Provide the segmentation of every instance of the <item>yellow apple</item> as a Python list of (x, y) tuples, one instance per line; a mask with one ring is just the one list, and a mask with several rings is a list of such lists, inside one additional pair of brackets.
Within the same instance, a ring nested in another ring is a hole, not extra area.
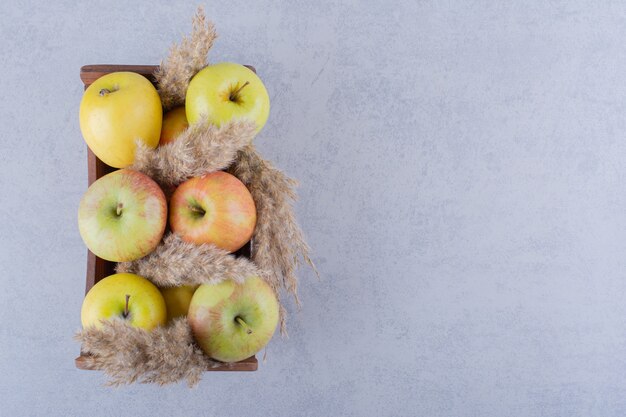
[(105, 75), (93, 82), (84, 93), (80, 106), (80, 128), (85, 141), (96, 156), (109, 166), (120, 168), (130, 166), (134, 162), (135, 142), (138, 138), (148, 146), (154, 148), (158, 145), (161, 131), (162, 117), (162, 105), (157, 91), (147, 78), (132, 72), (116, 72)]
[(94, 285), (86, 295), (81, 310), (81, 321), (83, 327), (93, 326), (98, 327), (102, 325), (101, 320), (121, 319), (127, 321), (132, 326), (149, 330), (166, 323), (166, 307), (164, 299), (157, 287), (148, 280), (138, 275), (127, 273), (121, 273), (108, 276)]
[(262, 81), (251, 69), (239, 64), (226, 62), (207, 66), (196, 74), (192, 79), (187, 89), (185, 105), (187, 120), (192, 124), (206, 118), (212, 123), (218, 126), (233, 119), (241, 119), (246, 118), (255, 122), (257, 126), (257, 132), (261, 130), (268, 118), (270, 109), (270, 102), (268, 93)]
[(199, 287), (196, 285), (194, 286), (184, 286), (165, 288), (161, 288), (161, 292), (165, 301), (167, 313), (167, 321), (170, 321), (178, 317), (182, 317), (187, 315), (190, 302), (195, 291)]
[(164, 114), (163, 119), (160, 138), (159, 145), (163, 145), (174, 141), (182, 132), (186, 130), (189, 125), (186, 118), (185, 107), (181, 106), (173, 109)]

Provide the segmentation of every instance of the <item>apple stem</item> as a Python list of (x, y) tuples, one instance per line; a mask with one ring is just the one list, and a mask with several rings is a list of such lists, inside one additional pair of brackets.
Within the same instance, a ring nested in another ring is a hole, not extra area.
[(124, 318), (127, 318), (129, 314), (129, 302), (130, 296), (131, 295), (127, 294), (125, 296), (125, 307), (123, 315)]
[(247, 334), (251, 334), (252, 332), (252, 330), (247, 324), (241, 317), (237, 316), (235, 319), (246, 331)]
[(246, 81), (243, 85), (233, 92), (231, 93), (229, 97), (230, 101), (236, 101), (238, 97), (237, 96), (240, 91), (246, 86), (249, 84), (249, 81)]
[(122, 212), (123, 206), (123, 202), (122, 204), (121, 202), (117, 204), (116, 212), (117, 216), (120, 216)]
[(99, 93), (100, 96), (104, 96), (110, 93), (111, 93), (111, 91), (105, 88), (104, 88), (100, 90)]
[(189, 208), (192, 212), (198, 213), (202, 215), (203, 215), (207, 212), (205, 210), (200, 207), (194, 205), (190, 205)]

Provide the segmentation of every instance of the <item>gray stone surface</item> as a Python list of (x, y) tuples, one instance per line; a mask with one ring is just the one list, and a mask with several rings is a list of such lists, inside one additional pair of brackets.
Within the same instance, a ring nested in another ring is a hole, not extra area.
[(195, 2), (0, 1), (1, 90), (0, 209), (0, 416), (150, 416), (154, 415), (285, 416), (626, 416), (626, 140), (626, 82), (626, 8), (619, 2), (483, 2), (440, 2), (226, 1), (206, 4), (221, 33), (212, 58), (254, 64), (270, 92), (273, 105), (269, 123), (256, 141), (263, 154), (301, 182), (298, 214), (313, 249), (323, 279), (318, 282), (309, 270), (301, 272), (302, 311), (291, 318), (289, 340), (273, 339), (258, 373), (208, 373), (198, 388), (134, 386), (114, 390), (104, 387), (101, 373), (75, 370), (73, 360), (79, 349), (70, 336), (79, 328), (86, 253), (76, 227), (76, 208), (86, 185), (86, 150), (78, 126), (78, 106), (81, 98), (80, 65), (96, 63), (158, 63), (171, 43), (188, 31)]

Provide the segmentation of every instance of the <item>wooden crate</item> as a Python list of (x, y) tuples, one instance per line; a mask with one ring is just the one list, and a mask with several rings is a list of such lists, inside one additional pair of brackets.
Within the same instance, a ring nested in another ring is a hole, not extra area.
[[(84, 84), (85, 90), (96, 80), (102, 76), (112, 72), (125, 71), (135, 72), (147, 77), (152, 83), (156, 82), (153, 75), (158, 66), (151, 65), (91, 65), (83, 66), (80, 71), (80, 77)], [(100, 258), (96, 256), (88, 250), (87, 259), (86, 286), (85, 291), (86, 294), (98, 281), (107, 276), (115, 273), (114, 269), (115, 263)], [(88, 148), (88, 185), (92, 185), (97, 179), (117, 169), (107, 165), (103, 162)], [(256, 371), (258, 367), (258, 362), (255, 356), (249, 358), (239, 362), (224, 365), (214, 368), (208, 368), (207, 371)], [(82, 355), (75, 359), (75, 364), (77, 368), (87, 370), (94, 370), (88, 364), (85, 357)], [(234, 255), (250, 257), (251, 243), (249, 242)], [(248, 66), (247, 67), (256, 72), (254, 67)]]

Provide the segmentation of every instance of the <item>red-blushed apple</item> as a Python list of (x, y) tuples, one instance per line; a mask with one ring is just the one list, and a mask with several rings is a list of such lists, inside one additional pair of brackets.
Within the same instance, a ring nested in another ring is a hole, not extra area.
[(224, 62), (207, 66), (196, 74), (190, 82), (186, 94), (185, 104), (187, 119), (190, 124), (206, 119), (218, 126), (231, 120), (246, 118), (255, 122), (257, 126), (257, 132), (261, 130), (268, 119), (270, 108), (269, 96), (263, 83), (253, 71), (242, 65), (234, 63)]
[(234, 176), (225, 172), (219, 171), (200, 177), (192, 178), (179, 186), (175, 191), (170, 200), (170, 214), (169, 218), (172, 231), (180, 235), (183, 240), (197, 244), (210, 243), (229, 252), (233, 252), (241, 248), (252, 236), (256, 223), (256, 208), (253, 198), (244, 184)]
[(82, 327), (96, 326), (101, 328), (102, 320), (113, 320), (117, 319), (126, 320), (132, 326), (149, 330), (166, 323), (166, 307), (165, 302), (157, 287), (148, 280), (138, 275), (126, 273), (121, 273), (108, 276), (94, 285), (86, 295), (82, 305), (81, 314)]
[(129, 169), (122, 169), (103, 176), (92, 184), (83, 196), (79, 206), (78, 215), (79, 231), (86, 245), (95, 255), (108, 261), (119, 262), (131, 261), (143, 257), (154, 250), (162, 238), (167, 220), (167, 202), (164, 194), (156, 182), (146, 175)]
[(164, 114), (163, 119), (160, 138), (159, 145), (164, 145), (170, 143), (176, 139), (181, 133), (187, 129), (189, 125), (187, 121), (184, 105), (173, 109)]
[(167, 313), (167, 318), (168, 322), (178, 317), (186, 316), (189, 308), (190, 302), (195, 291), (199, 287), (196, 285), (187, 285), (183, 286), (162, 288), (160, 290), (166, 303)]
[(238, 284), (231, 280), (227, 280), (217, 284), (203, 284), (197, 289), (192, 298), (187, 317), (196, 341), (201, 348), (209, 357), (224, 362), (236, 362), (247, 358), (257, 353), (270, 341), (276, 329), (279, 317), (279, 307), (275, 294), (269, 285), (259, 277), (252, 276), (246, 279), (243, 284)]

